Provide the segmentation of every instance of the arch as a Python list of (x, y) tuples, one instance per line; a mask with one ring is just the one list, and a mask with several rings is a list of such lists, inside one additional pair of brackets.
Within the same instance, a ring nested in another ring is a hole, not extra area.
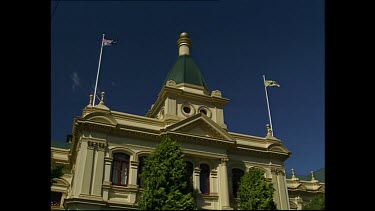
[(200, 160), (196, 160), (196, 163), (192, 162), (194, 164), (198, 164), (193, 166), (197, 167), (200, 167), (201, 164), (207, 164), (211, 170), (216, 168), (216, 166), (212, 160), (206, 159), (198, 159)]
[(136, 153), (136, 157), (135, 160), (138, 161), (139, 161), (139, 158), (145, 156), (146, 156), (146, 157), (151, 155), (152, 151), (139, 151)]
[(84, 117), (85, 120), (89, 120), (97, 122), (105, 123), (108, 124), (117, 125), (118, 123), (114, 117), (111, 114), (102, 112), (92, 112), (94, 113), (90, 113), (85, 116)]
[(274, 144), (269, 145), (267, 149), (270, 151), (280, 152), (284, 153), (288, 153), (289, 151), (282, 145), (278, 143), (274, 143)]
[[(233, 169), (235, 168), (243, 170), (245, 172), (247, 172), (247, 168), (245, 163), (241, 161), (230, 161), (232, 162), (228, 162), (228, 169)], [(232, 176), (232, 172), (230, 171), (228, 171), (229, 177)]]
[(109, 157), (112, 158), (113, 158), (113, 154), (118, 153), (123, 153), (128, 154), (130, 155), (130, 159), (134, 161), (137, 153), (136, 153), (132, 150), (128, 148), (124, 147), (113, 147), (115, 148), (110, 148), (109, 151)]

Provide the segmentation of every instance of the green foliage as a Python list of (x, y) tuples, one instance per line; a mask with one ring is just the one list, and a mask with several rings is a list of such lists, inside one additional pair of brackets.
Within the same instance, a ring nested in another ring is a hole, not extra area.
[(273, 200), (273, 194), (275, 190), (272, 183), (268, 182), (264, 176), (264, 171), (258, 169), (254, 169), (249, 172), (244, 174), (241, 178), (238, 192), (237, 194), (239, 198), (240, 202), (240, 210), (276, 210), (276, 205)]
[(320, 195), (320, 194), (311, 198), (309, 202), (304, 203), (303, 208), (303, 210), (324, 210), (325, 208), (325, 200), (324, 195)]
[(138, 210), (196, 210), (196, 206), (193, 198), (187, 183), (185, 162), (183, 158), (182, 148), (168, 137), (164, 137), (153, 153), (145, 159), (145, 165), (142, 174), (140, 175), (142, 180), (144, 181), (143, 186), (144, 190), (139, 200), (138, 205)]
[(56, 183), (55, 179), (62, 177), (64, 173), (63, 172), (64, 166), (62, 165), (55, 164), (55, 163), (51, 161), (51, 186), (55, 183)]

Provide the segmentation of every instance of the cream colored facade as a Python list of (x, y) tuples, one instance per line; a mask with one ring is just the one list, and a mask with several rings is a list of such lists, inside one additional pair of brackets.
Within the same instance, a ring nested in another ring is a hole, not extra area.
[[(243, 134), (228, 131), (224, 118), (224, 108), (229, 99), (223, 97), (221, 91), (215, 90), (210, 93), (204, 87), (186, 83), (177, 83), (170, 79), (161, 89), (157, 99), (145, 116), (140, 116), (112, 110), (104, 104), (104, 92), (98, 105), (92, 106), (92, 95), (81, 116), (74, 119), (72, 132), (73, 136), (69, 150), (52, 148), (53, 159), (62, 161), (68, 164), (70, 171), (66, 173), (57, 185), (52, 186), (52, 191), (58, 191), (63, 193), (60, 206), (70, 210), (83, 209), (136, 209), (136, 202), (142, 191), (137, 182), (140, 156), (151, 154), (163, 135), (168, 135), (179, 143), (184, 149), (185, 159), (193, 164), (193, 182), (195, 189), (200, 190), (200, 164), (207, 164), (210, 170), (209, 175), (209, 194), (202, 194), (197, 200), (198, 207), (202, 209), (227, 210), (236, 209), (237, 205), (232, 190), (232, 168), (240, 169), (247, 172), (250, 168), (260, 168), (265, 170), (265, 177), (273, 183), (275, 190), (274, 199), (278, 209), (290, 209), (291, 202), (298, 204), (295, 199), (291, 200), (288, 193), (289, 184), (285, 176), (284, 162), (291, 154), (281, 141), (271, 135), (271, 131), (269, 127), (265, 131), (265, 137), (259, 137)], [(114, 185), (111, 180), (111, 173), (113, 166), (113, 155), (119, 151), (130, 156), (128, 184), (124, 186)], [(190, 42), (180, 42), (189, 38), (181, 37), (179, 41), (179, 54), (189, 54)]]

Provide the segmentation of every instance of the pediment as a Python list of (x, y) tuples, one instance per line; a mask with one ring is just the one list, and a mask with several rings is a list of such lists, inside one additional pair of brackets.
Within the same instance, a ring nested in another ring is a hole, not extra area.
[(285, 153), (289, 153), (289, 150), (284, 146), (279, 143), (273, 143), (275, 144), (271, 144), (268, 146), (268, 150), (271, 151)]
[(90, 113), (85, 116), (84, 115), (84, 119), (92, 121), (101, 123), (108, 124), (116, 125), (117, 123), (117, 122), (113, 116), (109, 113), (99, 112), (92, 112), (94, 113)]
[(188, 135), (191, 135), (210, 138), (216, 139), (223, 140), (235, 143), (235, 140), (231, 137), (229, 133), (223, 129), (216, 123), (208, 117), (205, 115), (200, 113), (174, 124), (166, 128), (167, 131), (176, 132)]

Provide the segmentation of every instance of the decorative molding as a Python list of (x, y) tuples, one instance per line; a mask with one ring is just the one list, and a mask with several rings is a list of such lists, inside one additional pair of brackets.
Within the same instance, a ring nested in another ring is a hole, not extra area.
[(96, 149), (100, 151), (105, 151), (106, 146), (107, 148), (107, 143), (100, 142), (89, 140), (91, 141), (86, 142), (88, 143), (88, 149)]
[(285, 176), (285, 172), (284, 172), (283, 168), (279, 167), (271, 167), (271, 172), (272, 174), (281, 175)]
[(175, 87), (176, 87), (176, 82), (173, 80), (169, 80), (166, 82), (166, 86)]
[(221, 99), (222, 95), (221, 91), (217, 90), (215, 90), (211, 92), (211, 96), (214, 97), (220, 97)]
[(229, 160), (228, 157), (225, 157), (221, 158), (221, 164), (226, 165)]

